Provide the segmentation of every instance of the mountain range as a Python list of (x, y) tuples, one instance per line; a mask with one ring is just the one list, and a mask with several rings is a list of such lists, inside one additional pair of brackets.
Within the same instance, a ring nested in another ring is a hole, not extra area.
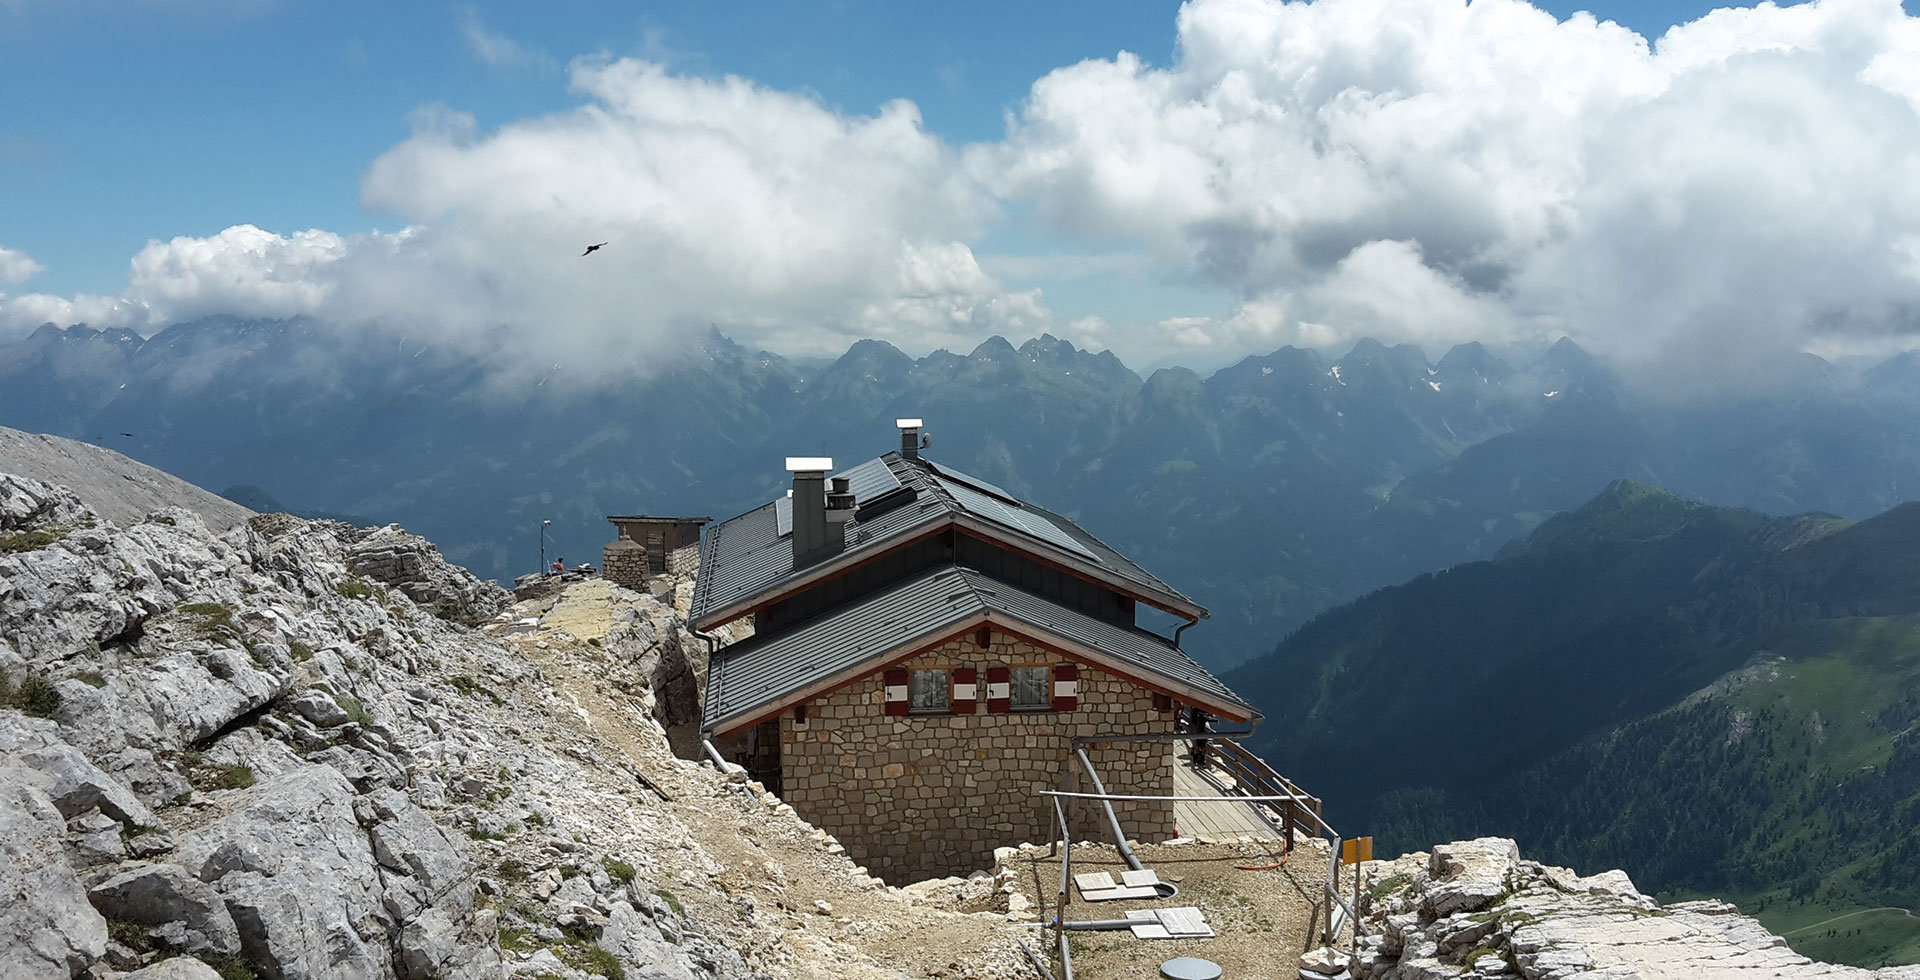
[[(1582, 508), (1555, 516), (1493, 558), (1422, 576), (1323, 614), (1227, 680), (1269, 714), (1255, 744), (1317, 793), (1338, 801), (1343, 821), (1375, 830), (1389, 851), (1452, 833), (1509, 835), (1556, 863), (1611, 862), (1662, 894), (1732, 896), (1808, 954), (1867, 966), (1920, 960), (1920, 924), (1898, 911), (1920, 907), (1920, 570), (1920, 503), (1906, 503), (1859, 523), (1824, 514), (1778, 517), (1693, 502), (1642, 484), (1620, 480)], [(1866, 919), (1799, 935), (1793, 927), (1876, 908), (1896, 913), (1866, 930)]]
[(305, 320), (204, 318), (152, 334), (47, 326), (0, 350), (0, 424), (100, 443), (249, 503), (399, 522), (436, 538), (452, 560), (502, 580), (534, 569), (544, 553), (593, 562), (611, 535), (608, 513), (734, 515), (781, 492), (783, 455), (822, 454), (857, 461), (892, 447), (892, 417), (924, 416), (935, 441), (928, 454), (1070, 516), (1212, 609), (1212, 621), (1184, 638), (1201, 660), (1222, 667), (1254, 657), (1322, 610), (1411, 576), (1480, 558), (1625, 476), (1700, 499), (1782, 513), (1819, 510), (1861, 519), (1892, 506), (1920, 487), (1920, 360), (1909, 353), (1859, 372), (1803, 356), (1730, 380), (1704, 366), (1684, 389), (1630, 383), (1568, 340), (1528, 358), (1504, 359), (1479, 344), (1459, 345), (1434, 362), (1418, 347), (1363, 341), (1339, 357), (1287, 347), (1204, 376), (1174, 367), (1141, 378), (1117, 359), (1046, 335), (1015, 346), (996, 336), (965, 355), (942, 350), (916, 359), (881, 341), (861, 341), (832, 363), (804, 367), (710, 331), (678, 349), (609, 354), (616, 367), (589, 378), (554, 367), (497, 364), (429, 339), (353, 332)]

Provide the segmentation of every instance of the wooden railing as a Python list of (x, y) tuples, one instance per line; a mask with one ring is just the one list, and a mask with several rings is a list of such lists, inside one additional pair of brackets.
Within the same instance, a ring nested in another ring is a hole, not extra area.
[(1262, 759), (1233, 740), (1223, 738), (1205, 739), (1204, 763), (1233, 777), (1234, 785), (1228, 788), (1233, 795), (1256, 797), (1289, 796), (1289, 800), (1258, 802), (1250, 805), (1269, 811), (1280, 824), (1288, 851), (1292, 849), (1296, 829), (1303, 826), (1316, 835), (1338, 837), (1322, 817), (1323, 801), (1306, 793), (1272, 768)]

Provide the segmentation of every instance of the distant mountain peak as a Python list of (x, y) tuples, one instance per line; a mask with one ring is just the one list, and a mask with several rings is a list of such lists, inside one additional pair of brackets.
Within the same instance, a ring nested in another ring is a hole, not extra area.
[(1017, 353), (1014, 347), (1004, 337), (994, 334), (977, 346), (968, 356), (973, 359), (986, 360), (1001, 360)]

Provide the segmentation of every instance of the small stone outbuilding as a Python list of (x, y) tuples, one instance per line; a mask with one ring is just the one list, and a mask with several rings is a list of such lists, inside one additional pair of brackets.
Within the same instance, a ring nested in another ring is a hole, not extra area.
[(711, 521), (709, 517), (659, 517), (633, 515), (607, 517), (617, 530), (618, 538), (603, 550), (602, 575), (615, 583), (637, 591), (646, 591), (654, 577), (670, 574), (692, 574), (698, 570), (702, 526)]
[[(752, 637), (717, 651), (710, 661), (702, 727), (719, 751), (783, 797), (801, 816), (837, 837), (854, 859), (894, 885), (989, 867), (995, 847), (1057, 838), (1051, 791), (1076, 767), (1075, 748), (1083, 747), (1109, 793), (1166, 797), (1173, 791), (1174, 742), (1122, 740), (1127, 736), (1172, 734), (1184, 714), (1250, 723), (1258, 713), (1164, 636), (1135, 625), (1140, 603), (1195, 622), (1206, 610), (1063, 517), (919, 455), (918, 420), (902, 420), (902, 448), (834, 475), (829, 458), (791, 458), (792, 494), (707, 529), (690, 620), (697, 631), (750, 619)], [(1144, 799), (1114, 805), (1128, 837), (1147, 842), (1176, 834), (1171, 803)], [(1106, 825), (1083, 800), (1069, 819), (1084, 834)]]

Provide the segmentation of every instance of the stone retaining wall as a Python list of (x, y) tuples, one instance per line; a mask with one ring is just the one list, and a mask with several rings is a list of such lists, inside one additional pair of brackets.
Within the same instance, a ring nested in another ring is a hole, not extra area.
[[(884, 674), (879, 672), (809, 704), (805, 723), (788, 711), (780, 718), (782, 795), (804, 818), (835, 836), (872, 873), (895, 884), (992, 868), (994, 847), (1057, 839), (1051, 800), (1039, 792), (1058, 788), (1074, 736), (1172, 731), (1174, 714), (1155, 710), (1152, 691), (1083, 664), (1079, 666), (1078, 701), (1074, 711), (987, 712), (985, 683), (989, 666), (1067, 662), (1014, 637), (995, 632), (985, 650), (970, 636), (948, 642), (899, 666), (978, 669), (981, 694), (974, 714), (886, 716)], [(1087, 752), (1109, 793), (1171, 794), (1173, 747), (1165, 742), (1096, 744)], [(1115, 805), (1129, 839), (1158, 842), (1175, 836), (1172, 804), (1134, 801)], [(1076, 839), (1109, 839), (1110, 833), (1097, 805), (1082, 804), (1068, 814)]]

